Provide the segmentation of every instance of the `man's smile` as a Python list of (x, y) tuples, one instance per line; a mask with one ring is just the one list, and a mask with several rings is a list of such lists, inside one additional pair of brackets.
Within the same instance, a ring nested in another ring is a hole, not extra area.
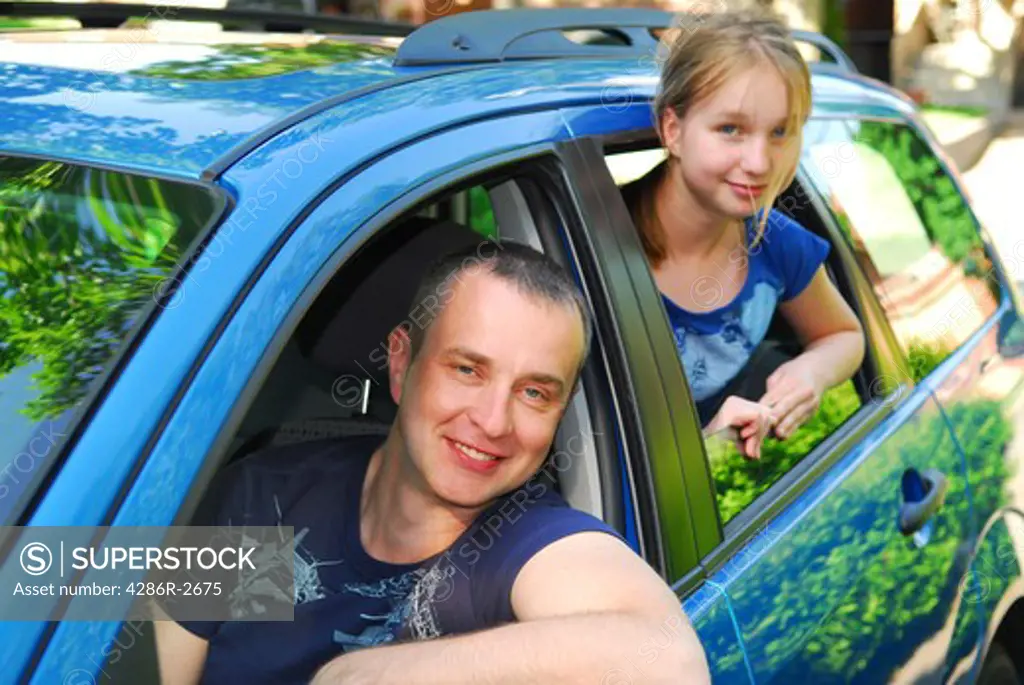
[(484, 451), (467, 443), (448, 438), (444, 438), (451, 452), (462, 466), (479, 473), (489, 472), (497, 467), (506, 456)]

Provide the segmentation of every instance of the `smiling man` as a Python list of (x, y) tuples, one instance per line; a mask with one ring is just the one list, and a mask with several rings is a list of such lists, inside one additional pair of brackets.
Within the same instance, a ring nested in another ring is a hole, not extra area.
[[(709, 675), (703, 652), (672, 591), (604, 522), (571, 508), (539, 476), (589, 350), (591, 319), (577, 287), (560, 267), (529, 247), (506, 243), (484, 262), (474, 259), (477, 249), (449, 256), (431, 270), (420, 287), (416, 303), (454, 282), (444, 306), (422, 330), (397, 328), (390, 334), (389, 383), (399, 413), (387, 437), (339, 440), (271, 449), (242, 461), (217, 492), (218, 512), (211, 524), (292, 525), (297, 534), (295, 623), (156, 623), (163, 683), (383, 683), (456, 685), (460, 683), (599, 683), (618, 672), (638, 683), (708, 683)], [(668, 632), (674, 637), (653, 659), (639, 659), (644, 646)]]

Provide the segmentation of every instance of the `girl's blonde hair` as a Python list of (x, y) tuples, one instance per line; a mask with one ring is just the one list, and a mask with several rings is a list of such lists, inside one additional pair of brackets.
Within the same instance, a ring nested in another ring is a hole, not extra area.
[[(789, 105), (789, 115), (786, 126), (786, 149), (781, 167), (769, 181), (758, 210), (760, 220), (754, 246), (762, 239), (766, 228), (769, 211), (778, 195), (790, 184), (795, 176), (802, 140), (802, 129), (811, 109), (811, 89), (809, 69), (791, 37), (789, 30), (781, 21), (763, 11), (732, 11), (712, 14), (682, 15), (662, 71), (657, 95), (654, 102), (654, 116), (659, 138), (664, 142), (662, 127), (665, 113), (671, 109), (680, 119), (697, 103), (710, 96), (732, 77), (750, 68), (767, 63), (775, 67), (786, 85)], [(629, 203), (648, 258), (656, 265), (666, 257), (664, 233), (655, 209), (655, 190), (669, 167), (677, 161), (670, 156), (668, 162), (636, 183), (631, 191), (636, 194), (636, 201)]]

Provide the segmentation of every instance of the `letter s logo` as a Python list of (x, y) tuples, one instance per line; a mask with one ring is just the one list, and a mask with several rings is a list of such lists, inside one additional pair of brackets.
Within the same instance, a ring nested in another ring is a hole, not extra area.
[(33, 542), (26, 545), (23, 549), (20, 556), (20, 562), (22, 567), (25, 572), (33, 576), (38, 576), (47, 572), (52, 564), (52, 554), (47, 546), (41, 543)]

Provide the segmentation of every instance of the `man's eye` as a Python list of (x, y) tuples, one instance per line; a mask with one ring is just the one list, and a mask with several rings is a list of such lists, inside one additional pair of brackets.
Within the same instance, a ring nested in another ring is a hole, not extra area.
[(733, 124), (725, 124), (719, 127), (719, 131), (727, 135), (734, 135), (739, 133), (739, 127)]
[(547, 398), (546, 394), (542, 390), (535, 388), (526, 388), (525, 392), (529, 399), (534, 400), (546, 400)]
[(457, 365), (456, 368), (457, 372), (462, 375), (471, 375), (474, 373), (474, 369), (472, 367), (465, 365)]

